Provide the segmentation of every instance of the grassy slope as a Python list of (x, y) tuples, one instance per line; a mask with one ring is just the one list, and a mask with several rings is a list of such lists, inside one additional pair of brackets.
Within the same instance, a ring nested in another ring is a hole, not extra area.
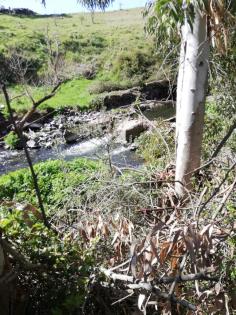
[[(74, 14), (65, 18), (55, 17), (49, 17), (25, 18), (1, 15), (0, 20), (0, 51), (4, 50), (7, 46), (13, 47), (20, 46), (34, 56), (37, 55), (41, 56), (44, 53), (42, 45), (38, 42), (34, 43), (37, 37), (44, 35), (48, 32), (50, 37), (57, 37), (62, 44), (73, 37), (81, 38), (84, 48), (78, 52), (66, 51), (66, 57), (67, 61), (90, 64), (92, 62), (101, 65), (95, 81), (102, 80), (116, 81), (119, 80), (110, 70), (111, 66), (117, 55), (123, 52), (131, 52), (137, 49), (144, 53), (148, 51), (151, 44), (151, 40), (146, 38), (143, 30), (144, 22), (141, 9), (128, 10), (102, 13), (95, 14), (95, 25), (91, 21), (90, 14)], [(94, 79), (89, 81), (84, 79), (77, 78), (72, 81), (66, 83), (61, 89), (55, 98), (47, 102), (44, 106), (57, 107), (72, 105), (86, 107), (93, 97), (88, 93), (88, 87), (94, 83)], [(26, 97), (15, 101), (13, 105), (16, 110), (21, 111), (29, 107), (29, 103)], [(40, 96), (45, 92), (45, 88), (38, 89), (31, 88), (34, 96)], [(11, 87), (12, 96), (19, 94), (21, 87)], [(96, 41), (100, 38), (104, 39), (103, 47), (97, 47)], [(0, 98), (0, 102), (4, 101)]]

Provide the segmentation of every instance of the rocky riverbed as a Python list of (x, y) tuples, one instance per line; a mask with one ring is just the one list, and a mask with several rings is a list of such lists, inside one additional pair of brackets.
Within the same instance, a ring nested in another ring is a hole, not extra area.
[[(137, 165), (141, 163), (140, 159), (134, 153), (136, 147), (133, 142), (137, 138), (144, 132), (150, 129), (150, 125), (147, 120), (153, 120), (159, 117), (168, 118), (174, 115), (174, 102), (170, 101), (144, 99), (137, 104), (137, 102), (122, 106), (122, 102), (123, 98), (127, 99), (127, 91), (110, 92), (105, 98), (108, 103), (109, 97), (112, 105), (104, 107), (98, 111), (94, 111), (82, 112), (78, 110), (70, 108), (66, 108), (53, 114), (36, 112), (33, 119), (24, 127), (24, 134), (34, 162), (58, 158), (69, 159), (80, 156), (86, 156), (94, 158), (103, 157), (110, 154), (114, 162), (123, 165)], [(0, 144), (0, 173), (4, 173), (25, 166), (23, 150), (9, 150), (2, 140)], [(134, 93), (132, 89), (130, 93)]]

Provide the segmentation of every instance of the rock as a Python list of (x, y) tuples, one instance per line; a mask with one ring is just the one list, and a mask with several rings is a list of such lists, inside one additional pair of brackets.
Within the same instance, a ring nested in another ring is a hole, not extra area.
[(139, 90), (137, 89), (128, 89), (130, 90), (126, 90), (111, 92), (105, 95), (104, 99), (103, 100), (103, 104), (106, 109), (109, 110), (121, 107), (122, 106), (126, 106), (132, 104), (136, 100), (139, 95)]
[(133, 142), (135, 138), (139, 137), (144, 131), (148, 130), (148, 126), (146, 122), (144, 120), (140, 119), (141, 120), (126, 120), (124, 121), (118, 126), (117, 131), (119, 141), (124, 142)]
[(175, 85), (171, 85), (169, 81), (167, 80), (164, 80), (160, 81), (156, 81), (145, 83), (141, 90), (142, 96), (147, 100), (154, 100), (171, 99), (176, 99), (176, 87)]
[(32, 149), (36, 149), (40, 147), (38, 143), (34, 140), (31, 140), (27, 141), (27, 147)]
[(166, 119), (174, 116), (175, 114), (175, 102), (173, 101), (146, 101), (142, 103), (141, 103), (139, 107), (143, 111), (145, 116), (149, 119), (152, 120), (156, 119), (160, 117)]
[(80, 139), (80, 135), (77, 134), (70, 131), (66, 130), (64, 134), (64, 138), (67, 144), (71, 144), (75, 143)]
[(33, 131), (38, 131), (42, 129), (43, 127), (44, 126), (40, 123), (27, 123), (24, 125), (24, 129), (29, 130), (29, 129)]

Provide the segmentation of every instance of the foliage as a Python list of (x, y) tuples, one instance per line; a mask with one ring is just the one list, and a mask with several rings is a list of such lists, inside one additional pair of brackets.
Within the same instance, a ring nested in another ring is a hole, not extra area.
[(150, 67), (154, 64), (154, 55), (153, 51), (151, 51), (144, 53), (139, 50), (132, 50), (134, 51), (124, 52), (118, 55), (114, 62), (114, 71), (113, 69), (115, 76), (116, 76), (121, 79), (129, 79), (135, 77), (140, 77), (144, 79), (147, 79), (150, 74), (149, 71), (150, 71)]
[(157, 124), (158, 132), (154, 130), (141, 136), (138, 140), (139, 146), (138, 153), (149, 165), (158, 166), (162, 169), (166, 164), (166, 162), (169, 158), (169, 154), (167, 149), (167, 145), (171, 155), (171, 157), (174, 153), (173, 129), (171, 132), (163, 122), (159, 121)]
[(78, 2), (79, 2), (85, 7), (89, 9), (94, 10), (97, 8), (99, 8), (103, 10), (105, 10), (108, 6), (114, 2), (114, 0), (78, 0)]
[(40, 219), (39, 213), (37, 209), (31, 206), (26, 207), (22, 209), (17, 209), (17, 205), (13, 203), (9, 212), (9, 206), (1, 206), (0, 224), (1, 232), (15, 244), (17, 249), (21, 254), (29, 259), (30, 263), (44, 266), (33, 274), (28, 272), (22, 266), (20, 270), (22, 282), (18, 286), (24, 288), (24, 294), (28, 294), (29, 312), (32, 314), (37, 313), (39, 308), (45, 313), (50, 314), (58, 308), (65, 313), (71, 314), (80, 307), (85, 302), (86, 291), (90, 273), (94, 266), (93, 249), (89, 250), (82, 249), (79, 237), (76, 241), (72, 242), (71, 238), (66, 235), (62, 238), (45, 228)]
[[(60, 207), (62, 207), (74, 190), (79, 184), (89, 178), (100, 169), (99, 163), (82, 159), (77, 159), (70, 162), (66, 162), (58, 160), (45, 162), (35, 165), (35, 170), (38, 177), (38, 181), (42, 196), (43, 201), (51, 211)], [(15, 199), (22, 202), (28, 202), (32, 204), (38, 204), (34, 192), (34, 185), (29, 170), (22, 169), (0, 177), (0, 199), (9, 198), (10, 200)]]
[(15, 132), (12, 131), (10, 132), (4, 137), (4, 141), (7, 146), (11, 149), (15, 149), (19, 146), (20, 142), (20, 140), (18, 136), (17, 136)]

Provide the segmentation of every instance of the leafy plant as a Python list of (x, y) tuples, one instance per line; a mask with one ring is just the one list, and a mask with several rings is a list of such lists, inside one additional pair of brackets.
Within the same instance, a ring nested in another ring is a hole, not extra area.
[(16, 149), (18, 148), (20, 144), (20, 140), (19, 138), (14, 131), (11, 131), (11, 132), (7, 134), (4, 138), (4, 141), (7, 146), (11, 149)]

